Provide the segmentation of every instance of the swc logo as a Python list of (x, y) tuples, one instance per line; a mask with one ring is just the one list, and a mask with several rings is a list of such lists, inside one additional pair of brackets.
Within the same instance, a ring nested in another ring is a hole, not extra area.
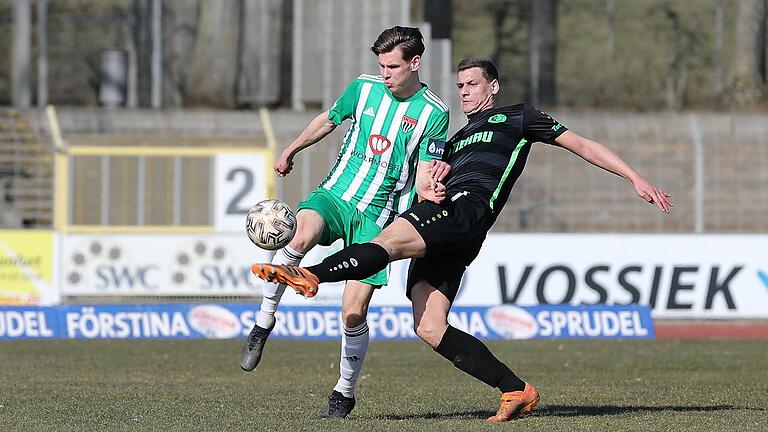
[(375, 155), (380, 155), (386, 151), (391, 145), (391, 142), (385, 137), (381, 135), (371, 135), (369, 138), (369, 146)]

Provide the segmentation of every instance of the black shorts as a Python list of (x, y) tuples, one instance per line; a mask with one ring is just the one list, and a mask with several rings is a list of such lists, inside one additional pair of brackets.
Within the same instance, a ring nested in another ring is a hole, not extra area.
[(426, 243), (426, 253), (424, 257), (411, 259), (408, 277), (406, 295), (410, 300), (412, 287), (423, 278), (453, 302), (458, 292), (461, 280), (467, 266), (475, 259), (479, 252), (493, 221), (490, 209), (483, 203), (469, 196), (461, 196), (454, 201), (447, 200), (439, 205), (429, 201), (421, 201), (399, 216), (411, 222)]

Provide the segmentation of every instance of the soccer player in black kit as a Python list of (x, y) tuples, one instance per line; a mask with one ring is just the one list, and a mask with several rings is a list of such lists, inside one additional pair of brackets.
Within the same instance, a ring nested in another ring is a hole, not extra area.
[(466, 59), (459, 62), (457, 83), (463, 111), (470, 121), (446, 143), (444, 159), (452, 167), (444, 186), (426, 176), (432, 190), (445, 189), (445, 200), (440, 203), (422, 200), (403, 213), (372, 242), (352, 245), (327, 258), (318, 265), (306, 268), (255, 263), (252, 271), (262, 279), (286, 283), (308, 298), (316, 294), (318, 283), (362, 279), (386, 267), (388, 262), (412, 257), (407, 284), (407, 296), (412, 300), (415, 332), (424, 341), (458, 368), (502, 392), (500, 408), (486, 421), (501, 422), (517, 418), (533, 409), (540, 399), (536, 389), (516, 376), (505, 364), (498, 360), (480, 340), (449, 325), (446, 319), (465, 270), (478, 254), (488, 231), (504, 206), (515, 182), (521, 173), (533, 143), (542, 142), (566, 148), (589, 162), (624, 178), (632, 184), (637, 195), (667, 214), (672, 206), (670, 195), (648, 182), (614, 153), (597, 142), (582, 137), (526, 103), (495, 108), (494, 99), (499, 90), (498, 71), (489, 60)]

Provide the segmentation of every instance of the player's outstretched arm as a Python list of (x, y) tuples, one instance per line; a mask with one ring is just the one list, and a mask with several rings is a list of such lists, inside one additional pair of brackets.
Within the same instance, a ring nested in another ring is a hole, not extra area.
[(274, 164), (274, 168), (275, 172), (278, 176), (283, 177), (291, 172), (293, 165), (293, 157), (300, 151), (318, 142), (332, 132), (337, 126), (328, 119), (328, 110), (321, 113), (312, 120), (310, 122), (295, 140), (286, 148), (276, 160)]
[(580, 136), (569, 130), (555, 139), (556, 143), (581, 157), (592, 164), (622, 177), (631, 182), (637, 195), (649, 203), (653, 204), (663, 212), (668, 213), (673, 205), (669, 194), (647, 181), (636, 171), (611, 150), (597, 142)]

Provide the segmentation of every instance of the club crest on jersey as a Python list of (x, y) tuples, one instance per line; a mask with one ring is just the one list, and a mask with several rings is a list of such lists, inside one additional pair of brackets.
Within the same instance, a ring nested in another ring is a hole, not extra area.
[(410, 132), (415, 128), (417, 124), (417, 120), (414, 119), (406, 116), (404, 116), (401, 123), (401, 128), (402, 132), (406, 134)]
[(391, 146), (391, 142), (385, 137), (381, 135), (369, 135), (369, 146), (375, 155), (379, 155), (383, 153)]

